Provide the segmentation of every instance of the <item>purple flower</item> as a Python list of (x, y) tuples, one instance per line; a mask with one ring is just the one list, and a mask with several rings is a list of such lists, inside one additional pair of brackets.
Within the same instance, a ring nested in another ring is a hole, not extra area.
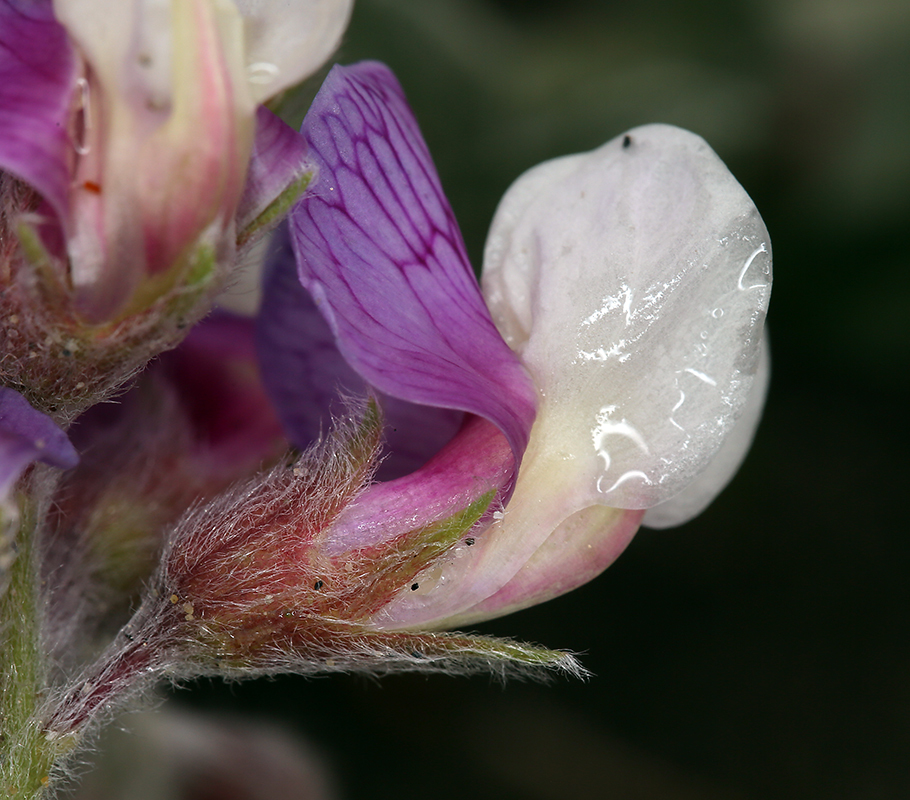
[(267, 276), (259, 339), (264, 378), (295, 441), (314, 438), (314, 412), (337, 386), (353, 394), (368, 385), (389, 398), (399, 438), (411, 419), (421, 432), (441, 409), (466, 412), (466, 422), (445, 449), (413, 473), (368, 488), (333, 521), (325, 538), (336, 551), (391, 539), (406, 521), (438, 519), (492, 491), (495, 498), (477, 524), (370, 616), (370, 625), (384, 629), (440, 627), (481, 620), (544, 600), (590, 580), (617, 557), (642, 522), (659, 527), (678, 524), (700, 512), (731, 478), (748, 448), (760, 413), (768, 375), (761, 333), (770, 289), (770, 246), (766, 229), (747, 195), (701, 138), (679, 129), (657, 125), (634, 129), (590, 153), (550, 161), (523, 175), (502, 199), (485, 250), (483, 296), (472, 274), (458, 228), (404, 93), (387, 67), (369, 62), (332, 70), (302, 126), (318, 176), (289, 217), (287, 240), (278, 243)]
[[(347, 20), (350, 1), (280, 4), (214, 2), (193, 0), (160, 7), (143, 4), (88, 2), (84, 0), (4, 0), (0, 5), (0, 121), (4, 128), (0, 167), (28, 183), (43, 200), (32, 216), (19, 222), (30, 229), (31, 259), (41, 255), (55, 263), (59, 283), (71, 289), (77, 312), (90, 322), (107, 321), (132, 306), (144, 308), (198, 260), (222, 259), (233, 250), (234, 222), (241, 200), (255, 131), (256, 104), (310, 74), (333, 49)], [(307, 35), (291, 49), (277, 29), (295, 23)]]
[[(51, 739), (81, 729), (102, 710), (159, 677), (414, 669), (580, 669), (571, 655), (472, 635), (436, 633), (432, 630), (486, 619), (551, 598), (594, 577), (619, 555), (641, 524), (676, 525), (697, 514), (730, 479), (748, 448), (762, 405), (768, 373), (761, 334), (771, 281), (768, 235), (750, 199), (701, 138), (668, 126), (638, 127), (592, 152), (545, 163), (520, 178), (502, 200), (487, 243), (483, 293), (469, 266), (459, 231), (403, 91), (385, 66), (367, 63), (332, 70), (303, 125), (316, 177), (272, 244), (256, 335), (262, 378), (290, 440), (301, 450), (223, 491), (217, 482), (236, 476), (231, 467), (273, 457), (277, 426), (256, 383), (234, 383), (250, 360), (243, 323), (220, 321), (201, 327), (160, 366), (177, 398), (158, 415), (178, 422), (133, 451), (156, 451), (151, 494), (140, 471), (120, 468), (99, 449), (92, 461), (127, 478), (103, 481), (156, 515), (149, 536), (171, 519), (157, 569), (134, 616), (98, 660), (72, 681), (45, 725)], [(78, 507), (93, 482), (87, 457), (85, 490), (78, 471), (70, 478), (55, 531), (81, 530)], [(177, 519), (187, 486), (204, 498)], [(119, 519), (109, 514), (110, 525), (89, 534), (118, 534)], [(384, 447), (383, 481), (374, 480)], [(72, 606), (61, 593), (51, 608)], [(261, 414), (266, 425), (246, 427)]]
[(193, 0), (163, 4), (77, 0), (0, 0), (0, 241), (0, 314), (18, 324), (0, 328), (0, 382), (23, 392), (34, 405), (67, 425), (80, 411), (108, 396), (160, 351), (174, 346), (206, 311), (227, 280), (244, 248), (281, 219), (312, 176), (304, 139), (259, 103), (310, 75), (336, 46), (350, 14), (352, 0), (277, 2)]

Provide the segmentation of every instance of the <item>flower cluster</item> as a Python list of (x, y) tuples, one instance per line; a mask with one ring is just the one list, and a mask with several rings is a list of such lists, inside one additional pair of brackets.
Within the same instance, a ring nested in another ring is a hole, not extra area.
[[(329, 56), (345, 26), (351, 3), (173, 0), (169, 3), (101, 3), (90, 0), (0, 0), (0, 349), (0, 625), (5, 736), (2, 775), (13, 796), (38, 795), (97, 721), (162, 678), (351, 670), (581, 670), (572, 655), (482, 636), (440, 632), (542, 602), (592, 579), (620, 554), (640, 525), (675, 526), (698, 514), (732, 477), (748, 448), (761, 412), (769, 372), (762, 333), (772, 277), (768, 233), (745, 192), (700, 137), (657, 124), (632, 130), (591, 151), (532, 168), (507, 191), (492, 223), (479, 286), (426, 146), (399, 83), (384, 65), (368, 62), (332, 69), (298, 134), (260, 104), (310, 73)], [(263, 300), (255, 320), (209, 310), (245, 248), (274, 227), (262, 276)]]

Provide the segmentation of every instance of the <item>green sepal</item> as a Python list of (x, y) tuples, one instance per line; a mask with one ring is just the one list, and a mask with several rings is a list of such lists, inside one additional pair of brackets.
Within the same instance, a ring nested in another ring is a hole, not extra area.
[(336, 447), (335, 451), (351, 459), (353, 464), (360, 468), (372, 467), (375, 461), (377, 451), (381, 443), (384, 421), (382, 411), (375, 397), (369, 397), (365, 402), (360, 419), (353, 425), (340, 425), (332, 432)]
[(583, 678), (589, 674), (573, 654), (532, 644), (494, 637), (456, 632), (391, 632), (379, 634), (387, 643), (408, 656), (408, 669), (436, 671), (457, 674), (490, 673), (503, 677), (545, 677), (548, 672), (562, 673), (577, 678)]
[(255, 239), (265, 234), (284, 217), (306, 189), (315, 175), (315, 171), (309, 171), (302, 174), (295, 179), (254, 219), (242, 230), (237, 233), (237, 248), (242, 248)]
[(20, 219), (16, 227), (16, 234), (22, 254), (26, 262), (32, 269), (38, 280), (37, 284), (44, 300), (52, 302), (59, 307), (63, 305), (68, 295), (68, 288), (61, 279), (60, 270), (55, 264), (34, 226), (25, 219)]
[(328, 624), (310, 639), (310, 652), (300, 651), (286, 659), (290, 669), (281, 670), (269, 669), (268, 663), (257, 664), (254, 670), (265, 674), (283, 671), (296, 671), (305, 674), (336, 672), (356, 672), (381, 675), (409, 672), (442, 673), (452, 675), (490, 674), (502, 680), (509, 678), (526, 678), (542, 680), (558, 675), (584, 679), (590, 674), (572, 653), (507, 639), (457, 632), (427, 632), (364, 630), (351, 625)]

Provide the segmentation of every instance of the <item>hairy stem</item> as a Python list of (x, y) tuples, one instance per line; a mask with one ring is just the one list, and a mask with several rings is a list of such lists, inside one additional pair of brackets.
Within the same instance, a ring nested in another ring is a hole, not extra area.
[(42, 796), (51, 783), (55, 761), (68, 749), (67, 742), (48, 742), (41, 720), (47, 684), (47, 668), (41, 646), (41, 609), (38, 594), (38, 578), (37, 557), (34, 546), (35, 516), (32, 509), (27, 508), (23, 514), (19, 531), (17, 557), (10, 567), (8, 589), (0, 600), (0, 795), (11, 798), (36, 798)]

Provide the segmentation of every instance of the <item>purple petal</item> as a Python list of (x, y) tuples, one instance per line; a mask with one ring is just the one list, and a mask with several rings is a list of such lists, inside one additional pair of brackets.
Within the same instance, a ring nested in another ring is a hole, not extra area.
[(270, 206), (280, 199), (283, 193), (301, 181), (312, 168), (307, 158), (307, 145), (304, 137), (261, 105), (257, 111), (255, 136), (245, 186), (237, 211), (237, 230), (242, 238), (249, 226), (254, 226), (257, 232), (263, 232), (282, 217), (281, 212), (270, 213)]
[[(126, 492), (134, 505), (151, 507), (156, 518), (172, 520), (183, 509), (176, 506), (197, 496), (210, 496), (284, 455), (288, 449), (283, 427), (261, 383), (254, 347), (254, 320), (218, 311), (192, 328), (183, 342), (151, 363), (135, 385), (114, 403), (99, 403), (80, 416), (69, 433), (84, 460), (74, 480), (88, 497), (119, 471), (131, 465), (138, 475), (117, 482), (116, 492)], [(74, 497), (69, 506), (80, 507), (81, 497)], [(147, 484), (146, 476), (156, 476)]]
[[(293, 443), (302, 449), (329, 430), (332, 416), (345, 413), (341, 397), (363, 396), (368, 390), (366, 382), (343, 359), (330, 329), (309, 294), (300, 282), (286, 227), (281, 227), (273, 239), (264, 278), (262, 309), (257, 321), (257, 346), (263, 382)], [(460, 425), (462, 414), (448, 409), (417, 405), (383, 395), (381, 401), (386, 423), (386, 445), (390, 453), (380, 468), (379, 477), (385, 481), (414, 471), (450, 440)]]
[(73, 468), (78, 462), (78, 455), (66, 435), (50, 418), (34, 409), (22, 395), (11, 389), (0, 386), (0, 500), (5, 498), (12, 485), (27, 466), (37, 460), (62, 469)]
[(0, 132), (0, 168), (15, 175), (29, 184), (53, 207), (60, 220), (65, 220), (70, 181), (69, 163), (73, 154), (67, 123), (73, 98), (77, 64), (74, 51), (64, 28), (55, 20), (51, 0), (0, 0)]
[(301, 278), (328, 321), (344, 357), (369, 383), (388, 394), (418, 403), (463, 410), (485, 417), (503, 430), (516, 456), (523, 452), (535, 412), (536, 394), (528, 375), (493, 325), (466, 257), (462, 239), (418, 127), (394, 75), (383, 65), (368, 61), (346, 68), (333, 68), (302, 125), (319, 176), (290, 217), (290, 230)]
[(255, 347), (254, 320), (220, 311), (198, 324), (178, 347), (164, 354), (153, 367), (167, 375), (191, 421), (197, 441), (197, 457), (202, 458), (203, 453), (211, 454), (211, 471), (244, 473), (252, 467), (275, 458), (287, 448), (283, 427), (259, 378)]

